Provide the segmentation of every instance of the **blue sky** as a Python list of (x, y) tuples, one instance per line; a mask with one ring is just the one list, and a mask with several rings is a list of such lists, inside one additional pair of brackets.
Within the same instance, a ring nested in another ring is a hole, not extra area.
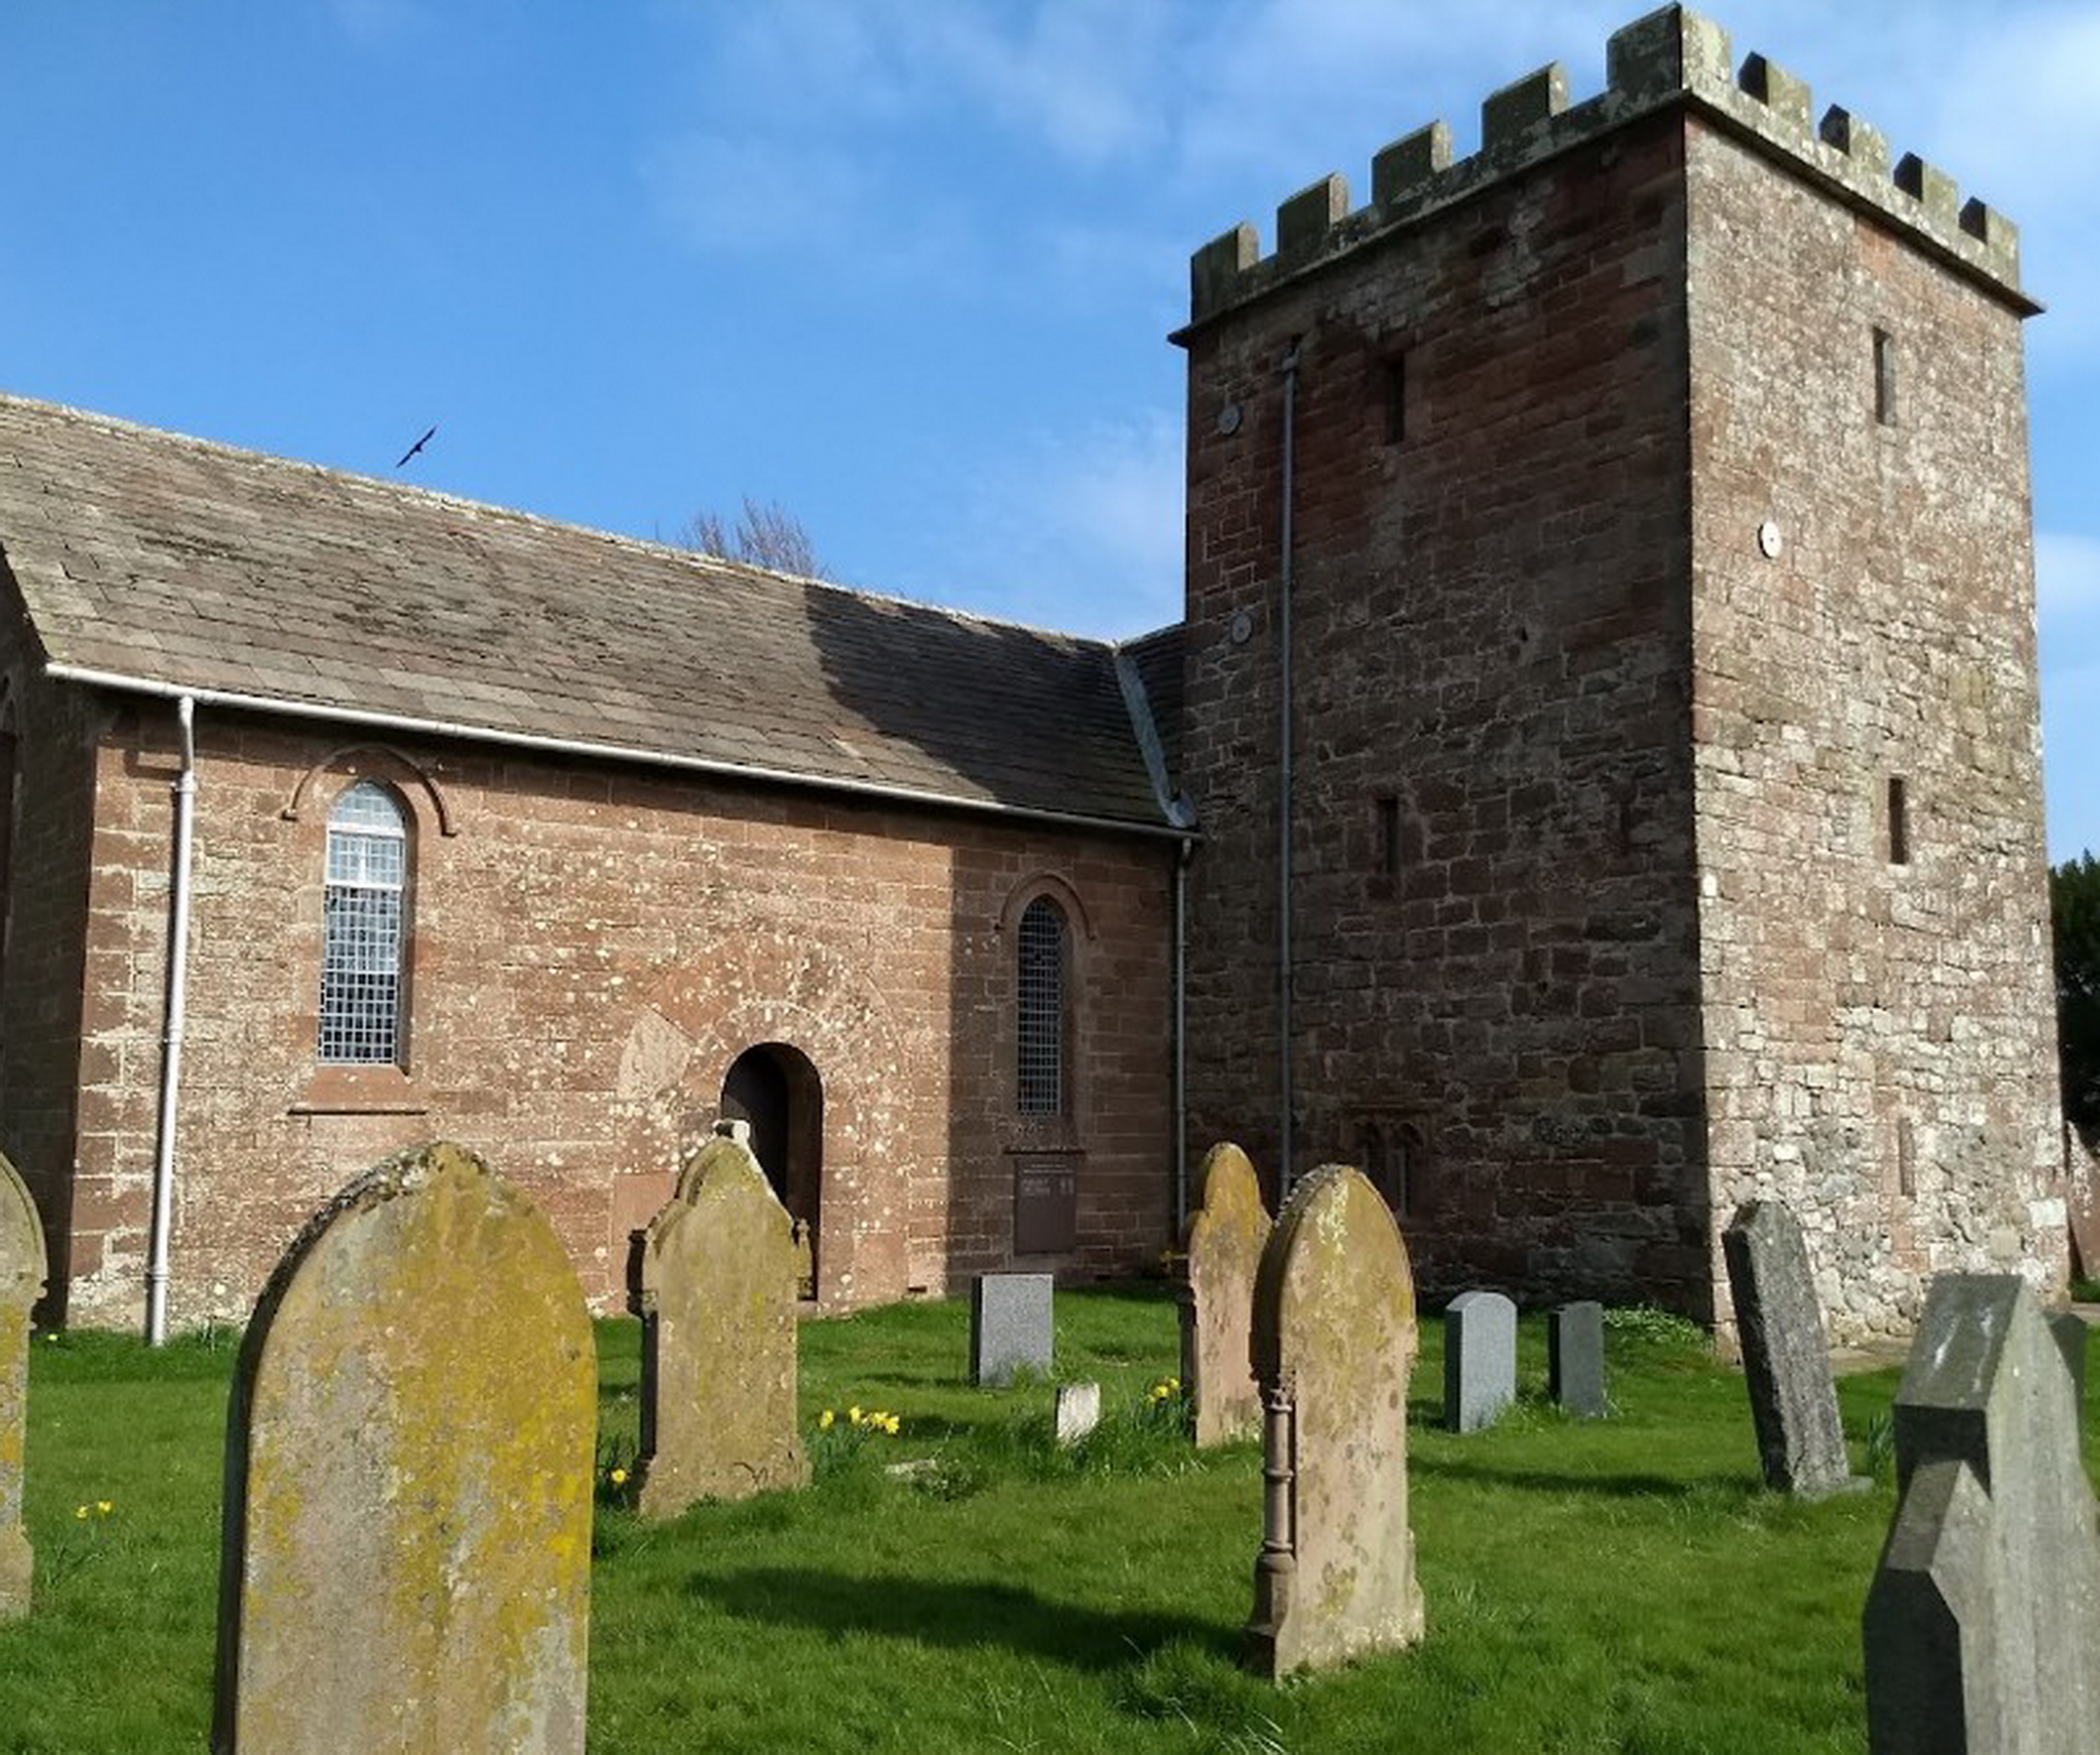
[[(440, 429), (408, 478), (438, 488), (638, 535), (673, 536), (696, 509), (776, 498), (801, 514), (830, 571), (849, 583), (1090, 633), (1123, 636), (1176, 618), (1180, 570), (1180, 358), (1163, 337), (1185, 315), (1189, 252), (1242, 217), (1268, 231), (1279, 199), (1333, 169), (1362, 197), (1375, 148), (1439, 115), (1471, 150), (1481, 95), (1551, 59), (1565, 61), (1577, 99), (1601, 86), (1604, 39), (1643, 2), (1456, 6), (1414, 0), (778, 0), (580, 5), (549, 0), (16, 0), (0, 12), (2, 388), (346, 468), (382, 473), (426, 426)], [(2051, 857), (2100, 848), (2100, 500), (2089, 481), (2100, 395), (2100, 7), (2019, 3), (1746, 3), (1711, 5), (1741, 54), (1756, 48), (1943, 169), (2023, 226), (2025, 283), (2050, 309), (2028, 328)]]

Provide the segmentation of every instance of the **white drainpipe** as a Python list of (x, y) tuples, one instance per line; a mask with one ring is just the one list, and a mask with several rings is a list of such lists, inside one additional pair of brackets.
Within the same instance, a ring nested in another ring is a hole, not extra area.
[(185, 1016), (195, 792), (194, 697), (186, 693), (176, 700), (182, 756), (180, 773), (173, 784), (174, 834), (166, 1003), (150, 1233), (146, 1338), (149, 1345), (160, 1346), (166, 1338), (166, 1311), (175, 1156), (177, 1108)]

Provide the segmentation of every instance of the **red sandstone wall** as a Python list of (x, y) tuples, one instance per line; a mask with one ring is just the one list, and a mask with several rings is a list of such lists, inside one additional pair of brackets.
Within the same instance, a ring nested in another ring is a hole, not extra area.
[[(1581, 148), (1207, 326), (1190, 337), (1186, 778), (1206, 836), (1193, 871), (1189, 1038), (1193, 1150), (1236, 1137), (1273, 1175), (1277, 1149), (1275, 787), (1280, 359), (1300, 337), (1297, 514), (1299, 1170), (1411, 1130), (1422, 1149), (1403, 1227), (1426, 1284), (1674, 1301), (1703, 1314), (1708, 1272), (1691, 809), (1681, 122), (1665, 116)], [(1390, 437), (1390, 364), (1404, 353), (1404, 433)], [(1379, 798), (1396, 800), (1397, 870), (1386, 874)], [(1244, 411), (1237, 432), (1220, 430), (1228, 401)]]
[[(0, 794), (0, 809), (13, 812), (3, 954), (0, 954), (0, 1146), (24, 1175), (44, 1220), (55, 1286), (43, 1307), (49, 1316), (63, 1313), (62, 1285), (68, 1259), (65, 1234), (72, 1205), (69, 1174), (74, 1152), (75, 1096), (80, 1073), (82, 950), (77, 925), (85, 902), (90, 853), (92, 783), (87, 703), (43, 680), (10, 581), (0, 593), (0, 664), (16, 734), (16, 780), (12, 800)], [(98, 1060), (89, 1070), (105, 1077), (108, 1066)]]
[[(403, 749), (415, 762), (209, 709), (201, 713), (196, 912), (171, 1306), (178, 1322), (240, 1316), (298, 1224), (342, 1181), (400, 1144), (449, 1135), (479, 1149), (550, 1211), (595, 1302), (617, 1305), (629, 1237), (667, 1194), (680, 1144), (713, 1121), (725, 1071), (743, 1048), (773, 1040), (802, 1049), (824, 1081), (824, 1176), (820, 1294), (834, 1307), (943, 1290), (962, 1275), (1011, 1261), (1013, 1148), (1054, 1146), (1079, 1152), (1078, 1248), (1019, 1263), (1083, 1275), (1142, 1265), (1167, 1241), (1171, 1118), (1167, 1105), (1171, 850), (1162, 844), (448, 747)], [(119, 706), (99, 751), (84, 1055), (109, 1069), (82, 1095), (80, 1211), (89, 1219), (75, 1311), (91, 1321), (132, 1321), (139, 1306), (166, 927), (165, 883), (173, 754), (171, 704)], [(327, 803), (355, 771), (393, 782), (416, 814), (407, 1071), (320, 1069), (314, 1059)], [(1002, 915), (1044, 881), (1070, 904), (1077, 931), (1076, 1101), (1070, 1122), (1022, 1130), (1013, 1115), (1012, 935)]]
[[(2032, 550), (2020, 324), (2014, 312), (1893, 236), (1695, 122), (1688, 149), (1701, 901), (1717, 1228), (1742, 1198), (1779, 1195), (1802, 1216), (1839, 1334), (1908, 1329), (1930, 1272), (2017, 1266), (2052, 1286), (2067, 1271), (2062, 1209), (2053, 1200), (2060, 1157), (2039, 752)], [(1872, 330), (1895, 338), (1897, 419), (1877, 419)], [(1890, 862), (1888, 779), (1905, 778), (1911, 858)], [(1769, 518), (1785, 542), (1776, 561), (1761, 556), (1755, 533)]]

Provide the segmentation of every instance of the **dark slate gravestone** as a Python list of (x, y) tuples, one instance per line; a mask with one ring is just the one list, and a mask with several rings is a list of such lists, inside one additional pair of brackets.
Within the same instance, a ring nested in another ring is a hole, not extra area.
[(980, 1275), (973, 1283), (971, 1306), (972, 1382), (981, 1386), (1003, 1386), (1022, 1369), (1047, 1376), (1052, 1362), (1052, 1277), (1050, 1274), (999, 1274)]
[(1445, 1425), (1454, 1432), (1471, 1432), (1492, 1425), (1514, 1401), (1515, 1391), (1515, 1307), (1501, 1293), (1475, 1290), (1462, 1294), (1448, 1306), (1445, 1314)]
[(1562, 1305), (1550, 1312), (1548, 1318), (1549, 1391), (1555, 1403), (1579, 1418), (1602, 1418), (1608, 1412), (1604, 1380), (1602, 1306), (1595, 1301), (1581, 1301)]
[(1934, 1282), (1893, 1410), (1900, 1500), (1868, 1599), (1862, 1628), (1872, 1755), (2089, 1755), (2100, 1741), (2100, 1541), (2057, 1340), (2032, 1294), (2015, 1276), (1945, 1275)]
[(1780, 1202), (1761, 1200), (1741, 1206), (1723, 1239), (1763, 1474), (1769, 1488), (1807, 1497), (1820, 1497), (1854, 1485), (1844, 1445), (1821, 1312), (1802, 1232), (1791, 1212)]

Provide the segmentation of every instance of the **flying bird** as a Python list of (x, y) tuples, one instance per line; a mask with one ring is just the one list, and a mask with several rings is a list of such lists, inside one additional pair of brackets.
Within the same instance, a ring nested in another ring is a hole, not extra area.
[(436, 424), (432, 424), (400, 457), (395, 466), (398, 471), (422, 450), (438, 430)]

